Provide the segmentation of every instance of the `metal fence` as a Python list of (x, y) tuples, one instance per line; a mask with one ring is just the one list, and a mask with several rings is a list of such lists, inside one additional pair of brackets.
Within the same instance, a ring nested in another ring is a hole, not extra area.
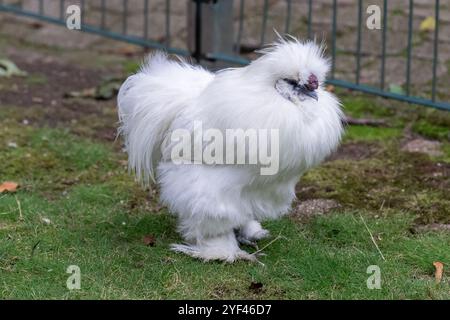
[[(202, 62), (241, 65), (247, 64), (251, 56), (250, 52), (270, 41), (274, 34), (269, 30), (275, 27), (280, 33), (289, 33), (305, 38), (322, 37), (326, 41), (332, 64), (331, 74), (328, 83), (338, 86), (385, 97), (446, 110), (450, 110), (450, 104), (447, 100), (450, 89), (448, 77), (439, 82), (438, 67), (447, 62), (439, 60), (440, 26), (440, 11), (443, 4), (438, 0), (430, 0), (427, 5), (432, 7), (432, 19), (435, 23), (426, 37), (427, 51), (431, 52), (428, 68), (420, 65), (418, 69), (413, 67), (417, 57), (413, 54), (416, 47), (415, 38), (420, 32), (415, 24), (414, 10), (416, 3), (412, 0), (402, 0), (402, 7), (390, 11), (393, 1), (381, 0), (369, 1), (378, 3), (381, 14), (381, 28), (376, 32), (368, 33), (366, 23), (368, 2), (363, 0), (355, 0), (343, 10), (339, 0), (281, 0), (275, 1), (263, 0), (252, 0), (250, 13), (248, 8), (249, 4), (246, 0), (122, 0), (108, 1), (104, 0), (0, 0), (0, 11), (12, 13), (66, 26), (66, 7), (71, 4), (80, 5), (82, 21), (82, 31), (93, 33), (146, 47), (166, 50), (171, 53), (186, 56), (192, 56)], [(180, 6), (181, 1), (186, 8), (186, 17), (185, 22), (188, 35), (184, 45), (173, 44), (172, 17), (174, 5)], [(404, 17), (405, 31), (404, 36), (389, 31), (389, 19), (400, 12)], [(389, 39), (395, 36), (395, 42), (400, 42), (399, 37), (403, 38), (405, 46), (394, 55), (390, 50), (388, 43)], [(403, 73), (401, 84), (393, 91), (387, 78), (388, 71), (397, 77)], [(368, 39), (378, 44), (368, 53), (363, 50), (363, 42)], [(158, 16), (165, 18), (157, 23), (151, 19), (156, 1), (159, 6)], [(343, 38), (342, 33), (347, 27), (341, 27), (341, 23), (354, 22), (347, 35)], [(114, 10), (115, 18), (114, 26), (108, 25), (112, 5)], [(156, 29), (165, 34), (157, 38), (151, 36), (149, 30)], [(370, 59), (370, 69), (375, 72), (369, 76), (361, 77), (368, 68), (368, 55)], [(347, 59), (347, 73), (341, 73), (342, 59)], [(420, 78), (430, 79), (425, 83), (415, 84), (419, 72)], [(251, 43), (243, 43), (243, 38), (249, 34), (253, 37)], [(391, 67), (387, 61), (392, 58), (401, 63)], [(271, 5), (276, 2), (277, 20)], [(136, 11), (140, 16), (140, 21), (136, 23)], [(319, 18), (323, 20), (318, 25), (314, 22)], [(352, 49), (347, 49), (348, 43), (353, 43)], [(346, 45), (339, 45), (345, 39)], [(133, 9), (135, 16), (130, 14)], [(133, 21), (133, 31), (130, 26)], [(302, 16), (297, 15), (301, 10)]]

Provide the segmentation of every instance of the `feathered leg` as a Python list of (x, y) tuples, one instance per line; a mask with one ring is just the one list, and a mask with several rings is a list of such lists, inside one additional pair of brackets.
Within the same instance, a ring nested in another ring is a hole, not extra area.
[(228, 216), (226, 211), (217, 211), (210, 214), (203, 212), (198, 212), (194, 214), (178, 214), (178, 231), (186, 242), (183, 244), (173, 244), (171, 247), (173, 251), (184, 253), (193, 257), (207, 261), (212, 260), (220, 260), (228, 262), (233, 262), (237, 260), (243, 260), (256, 261), (256, 256), (240, 249), (234, 231), (242, 222)]
[(270, 234), (268, 230), (262, 228), (261, 224), (255, 220), (251, 220), (238, 230), (237, 235), (237, 240), (244, 245), (248, 245), (256, 247), (256, 241), (260, 240), (269, 236)]
[(190, 244), (174, 244), (170, 247), (173, 251), (184, 253), (193, 257), (207, 261), (212, 260), (222, 260), (228, 262), (233, 262), (237, 260), (257, 261), (256, 256), (248, 253), (245, 251), (239, 248), (234, 232), (231, 229), (230, 232), (224, 234), (197, 240), (196, 243)]

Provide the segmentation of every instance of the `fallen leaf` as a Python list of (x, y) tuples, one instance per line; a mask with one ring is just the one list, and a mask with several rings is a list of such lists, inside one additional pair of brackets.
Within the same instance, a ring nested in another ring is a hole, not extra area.
[(130, 57), (139, 53), (142, 52), (142, 48), (139, 46), (128, 44), (129, 45), (122, 46), (116, 50), (116, 53)]
[(255, 292), (253, 293), (258, 293), (262, 291), (263, 287), (263, 284), (260, 282), (251, 282), (249, 289), (249, 290)]
[(154, 245), (155, 247), (156, 239), (153, 235), (147, 235), (143, 237), (143, 240), (142, 240), (145, 245), (153, 247)]
[(26, 76), (28, 74), (27, 73), (19, 69), (12, 61), (5, 59), (0, 59), (0, 77), (22, 76)]
[(122, 79), (118, 79), (112, 78), (114, 79), (108, 79), (106, 80), (96, 87), (84, 89), (80, 91), (75, 91), (67, 92), (64, 96), (67, 98), (88, 98), (100, 100), (106, 100), (114, 98), (118, 92), (123, 81)]
[(30, 27), (34, 29), (41, 29), (43, 26), (43, 24), (37, 21), (32, 22), (30, 23)]
[(404, 95), (405, 93), (402, 86), (395, 84), (391, 84), (389, 87), (389, 92), (397, 94)]
[(326, 89), (328, 92), (333, 92), (331, 93), (335, 92), (335, 86), (333, 85), (328, 85), (327, 84)]
[(87, 88), (89, 89), (84, 89), (80, 91), (72, 91), (65, 94), (65, 97), (70, 98), (95, 98), (96, 88)]
[(51, 220), (47, 218), (46, 219), (45, 217), (41, 219), (44, 224), (49, 225), (51, 224)]
[(34, 103), (38, 103), (39, 104), (43, 103), (44, 100), (40, 97), (32, 97), (32, 100)]
[(11, 192), (15, 192), (17, 189), (19, 185), (19, 184), (14, 182), (8, 181), (1, 183), (0, 186), (0, 193), (3, 193), (4, 191)]
[(443, 266), (444, 266), (442, 262), (435, 261), (437, 262), (433, 262), (433, 264), (435, 268), (435, 279), (437, 284), (439, 284), (441, 282), (443, 275)]
[(113, 80), (102, 83), (99, 87), (96, 88), (96, 94), (95, 98), (97, 99), (106, 100), (113, 98), (118, 92), (120, 88), (121, 84), (121, 81)]
[(421, 23), (419, 28), (421, 32), (422, 31), (434, 31), (436, 27), (436, 21), (434, 17), (430, 16), (426, 17)]

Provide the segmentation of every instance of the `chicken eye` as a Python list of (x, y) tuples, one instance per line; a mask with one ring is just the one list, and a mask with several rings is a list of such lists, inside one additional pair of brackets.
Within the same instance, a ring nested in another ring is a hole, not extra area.
[(299, 83), (298, 82), (297, 80), (285, 78), (284, 80), (283, 78), (284, 81), (293, 86), (295, 86)]

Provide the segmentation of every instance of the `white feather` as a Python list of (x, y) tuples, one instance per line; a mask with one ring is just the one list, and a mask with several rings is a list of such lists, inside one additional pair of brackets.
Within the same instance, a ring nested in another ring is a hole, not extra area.
[[(335, 96), (321, 88), (330, 64), (323, 56), (323, 49), (311, 42), (292, 40), (281, 40), (262, 51), (263, 55), (246, 67), (222, 70), (214, 75), (203, 69), (186, 63), (168, 60), (167, 56), (160, 53), (150, 56), (139, 73), (128, 78), (120, 90), (118, 100), (121, 125), (120, 131), (124, 136), (130, 167), (145, 184), (155, 176), (161, 192), (161, 200), (179, 219), (179, 231), (188, 244), (175, 246), (175, 250), (205, 259), (219, 259), (230, 261), (241, 258), (246, 259), (235, 240), (234, 231), (240, 229), (246, 238), (258, 238), (258, 234), (269, 234), (254, 222), (278, 217), (288, 212), (295, 197), (295, 185), (306, 170), (318, 164), (337, 147), (343, 130), (342, 126), (340, 104)], [(204, 129), (213, 128), (223, 131), (227, 129), (279, 129), (280, 149), (279, 172), (271, 176), (260, 175), (259, 166), (190, 164), (178, 165), (172, 162), (170, 156), (171, 145), (163, 143), (174, 129), (183, 128), (192, 131), (193, 121), (201, 121)], [(295, 77), (304, 82), (312, 72), (319, 78), (318, 101), (311, 99), (293, 103), (277, 91), (275, 84), (279, 79)]]
[(121, 87), (118, 94), (119, 120), (121, 124), (119, 131), (125, 138), (125, 144), (129, 157), (129, 168), (135, 172), (138, 179), (146, 185), (152, 180), (154, 181), (154, 169), (160, 159), (160, 146), (174, 118), (195, 99), (206, 86), (215, 76), (199, 66), (194, 66), (182, 61), (169, 60), (166, 54), (158, 52), (149, 56), (138, 73), (129, 77)]

